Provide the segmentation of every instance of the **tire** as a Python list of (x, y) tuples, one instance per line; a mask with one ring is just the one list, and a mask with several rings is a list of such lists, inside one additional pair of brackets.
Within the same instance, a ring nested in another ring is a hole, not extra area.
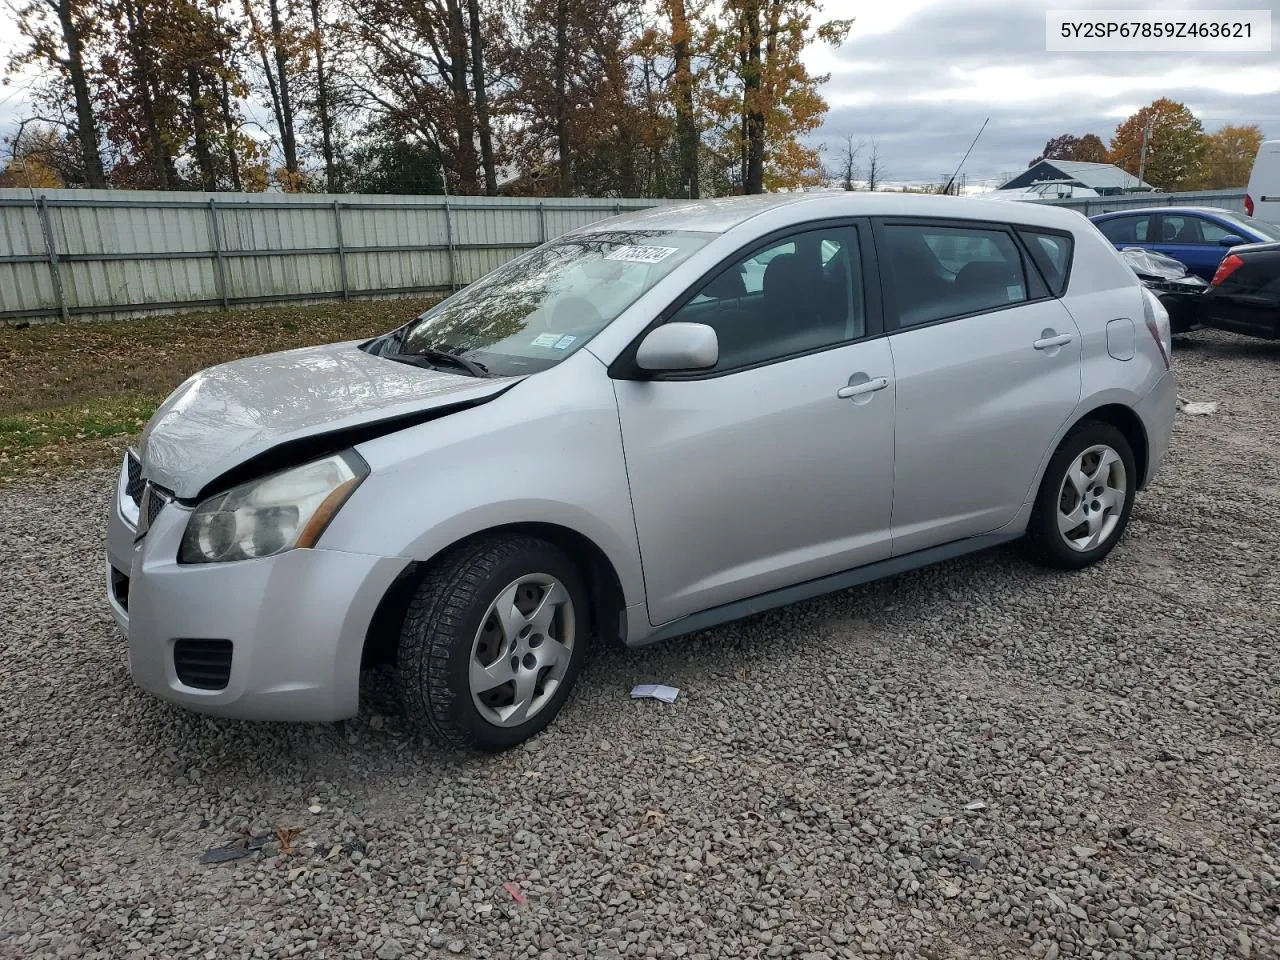
[[(1063, 440), (1047, 466), (1033, 509), (1024, 542), (1031, 560), (1048, 567), (1069, 570), (1080, 569), (1096, 563), (1109, 554), (1124, 533), (1131, 512), (1139, 478), (1132, 448), (1123, 433), (1111, 424), (1087, 420), (1074, 427)], [(1079, 473), (1071, 474), (1074, 467), (1081, 467)], [(1074, 519), (1080, 523), (1066, 529)], [(1085, 496), (1079, 496), (1082, 483)], [(1106, 477), (1099, 475), (1105, 466)]]
[(530, 536), (485, 537), (448, 553), (432, 566), (413, 596), (402, 625), (398, 649), (398, 672), (404, 708), (409, 721), (441, 746), (496, 752), (513, 747), (543, 730), (554, 718), (568, 697), (586, 659), (591, 610), (581, 575), (571, 560), (555, 546)]

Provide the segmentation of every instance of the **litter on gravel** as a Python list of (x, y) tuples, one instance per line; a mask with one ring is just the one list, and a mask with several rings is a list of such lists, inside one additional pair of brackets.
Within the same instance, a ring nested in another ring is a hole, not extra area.
[(680, 692), (678, 688), (661, 684), (641, 684), (635, 686), (631, 692), (632, 699), (645, 698), (657, 699), (666, 703), (674, 703)]

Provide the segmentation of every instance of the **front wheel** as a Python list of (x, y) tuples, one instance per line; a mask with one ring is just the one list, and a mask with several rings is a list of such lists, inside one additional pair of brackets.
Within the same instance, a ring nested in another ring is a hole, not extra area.
[(496, 751), (510, 748), (542, 730), (558, 714), (583, 666), (589, 629), (588, 597), (574, 564), (557, 547), (533, 537), (490, 537), (464, 546), (441, 558), (427, 574), (411, 602), (401, 630), (398, 662), (402, 697), (408, 718), (441, 745)]
[(1068, 433), (1047, 466), (1028, 526), (1026, 544), (1033, 561), (1059, 569), (1080, 569), (1101, 560), (1112, 550), (1124, 531), (1132, 508), (1138, 480), (1135, 459), (1130, 444), (1122, 432), (1110, 424), (1087, 420)]

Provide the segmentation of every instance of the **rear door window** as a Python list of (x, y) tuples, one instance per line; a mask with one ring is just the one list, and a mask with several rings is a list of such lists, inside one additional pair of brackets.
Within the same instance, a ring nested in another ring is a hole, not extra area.
[[(884, 226), (885, 249), (880, 253), (881, 264), (888, 267), (885, 279), (896, 303), (899, 327), (913, 326), (1014, 305), (1032, 299), (1022, 255), (1011, 234), (998, 228), (981, 226), (937, 226), (930, 224), (889, 223)], [(1034, 296), (1045, 295), (1037, 283)]]
[(1114, 244), (1121, 245), (1131, 243), (1144, 243), (1153, 242), (1153, 234), (1151, 228), (1151, 223), (1154, 218), (1148, 215), (1121, 217), (1101, 222), (1097, 226), (1107, 239)]
[(1161, 232), (1161, 242), (1171, 244), (1201, 244), (1205, 242), (1202, 226), (1204, 222), (1200, 218), (1192, 216), (1174, 215), (1165, 214), (1162, 219)]

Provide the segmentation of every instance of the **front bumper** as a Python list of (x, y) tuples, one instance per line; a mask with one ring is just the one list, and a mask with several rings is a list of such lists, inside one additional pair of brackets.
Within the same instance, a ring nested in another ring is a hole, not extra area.
[[(162, 509), (143, 539), (134, 544), (134, 529), (122, 514), (118, 496), (109, 524), (107, 578), (108, 603), (128, 643), (130, 671), (135, 682), (150, 693), (193, 710), (221, 716), (257, 720), (330, 721), (354, 715), (358, 711), (359, 669), (367, 631), (377, 606), (409, 560), (319, 549), (297, 549), (264, 559), (225, 563), (179, 564), (175, 558), (191, 510), (173, 502)], [(182, 682), (175, 662), (175, 644), (180, 640), (231, 641), (230, 670), (222, 689), (201, 689)]]

